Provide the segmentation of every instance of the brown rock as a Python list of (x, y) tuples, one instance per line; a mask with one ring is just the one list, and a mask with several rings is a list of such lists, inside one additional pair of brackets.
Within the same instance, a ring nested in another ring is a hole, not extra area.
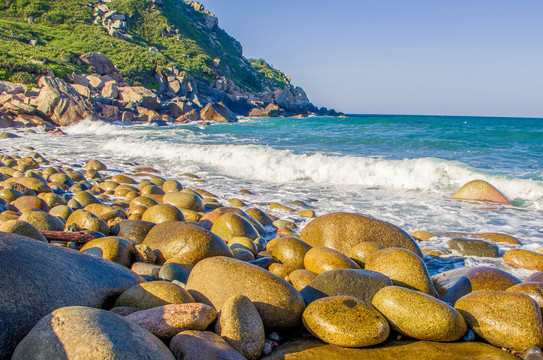
[(507, 289), (506, 291), (514, 292), (524, 294), (529, 296), (536, 301), (541, 309), (543, 306), (543, 283), (539, 282), (526, 282), (519, 284), (515, 285)]
[(36, 229), (44, 231), (64, 231), (64, 223), (57, 218), (45, 212), (37, 210), (38, 211), (27, 211), (19, 217), (19, 220), (24, 221), (35, 227)]
[(217, 103), (210, 103), (205, 106), (200, 112), (200, 118), (205, 121), (215, 121), (227, 123), (230, 122), (237, 122), (237, 118), (228, 107), (221, 102)]
[(444, 296), (451, 284), (463, 277), (467, 278), (469, 282), (470, 291), (485, 290), (489, 290), (504, 291), (510, 287), (520, 283), (520, 280), (512, 275), (502, 270), (488, 267), (477, 267), (473, 268), (464, 268), (451, 270), (440, 274), (434, 275), (432, 278), (435, 285), (436, 289), (441, 296)]
[(109, 228), (105, 221), (86, 211), (81, 209), (73, 212), (67, 220), (66, 223), (66, 227), (72, 225), (76, 225), (78, 230), (85, 230), (96, 231), (100, 232), (105, 235), (109, 235)]
[(485, 181), (481, 180), (473, 180), (466, 184), (454, 194), (450, 198), (456, 199), (467, 200), (482, 201), (498, 203), (507, 205), (511, 205), (511, 202), (493, 186)]
[(195, 211), (200, 212), (204, 211), (204, 206), (202, 200), (200, 196), (188, 193), (182, 192), (167, 192), (163, 197), (163, 204), (170, 204), (179, 208), (187, 209)]
[(37, 240), (44, 242), (47, 242), (46, 238), (42, 235), (40, 231), (30, 224), (24, 221), (20, 220), (8, 220), (0, 223), (0, 232), (4, 232), (9, 233), (16, 234), (28, 237)]
[(170, 282), (164, 281), (152, 281), (135, 285), (123, 292), (115, 302), (115, 306), (133, 307), (142, 310), (154, 308), (170, 304), (178, 304), (193, 303), (194, 300), (190, 294), (183, 288)]
[(118, 237), (109, 236), (109, 237), (98, 238), (88, 242), (82, 247), (80, 251), (85, 253), (103, 258), (117, 263), (129, 268), (134, 261), (135, 255), (134, 242)]
[(521, 268), (531, 270), (543, 271), (543, 254), (523, 249), (513, 249), (505, 252), (503, 256), (504, 261), (512, 266)]
[(180, 333), (172, 338), (170, 345), (170, 349), (177, 359), (190, 360), (244, 360), (245, 358), (235, 350), (219, 336), (212, 332), (202, 331), (188, 330)]
[(332, 270), (343, 269), (359, 269), (358, 265), (344, 255), (332, 249), (325, 247), (316, 247), (311, 249), (305, 254), (304, 261), (304, 267), (308, 270), (313, 272), (319, 274)]
[(108, 59), (104, 54), (94, 52), (90, 52), (80, 56), (79, 58), (83, 63), (94, 67), (99, 74), (102, 75), (114, 73), (116, 72), (116, 68), (110, 59)]
[(185, 221), (183, 213), (176, 207), (172, 205), (168, 204), (159, 204), (153, 206), (149, 208), (143, 213), (142, 217), (142, 221), (153, 222), (151, 223), (159, 224), (168, 221), (177, 221), (181, 222)]
[(376, 243), (370, 242), (362, 242), (352, 248), (349, 252), (348, 257), (356, 263), (362, 268), (364, 268), (366, 263), (371, 257), (374, 253), (380, 250), (384, 249), (384, 247)]
[(300, 268), (304, 268), (304, 258), (306, 254), (311, 248), (310, 246), (300, 240), (292, 238), (281, 238), (276, 241), (273, 248), (271, 255), (286, 265), (291, 265)]
[(158, 106), (157, 96), (153, 91), (142, 86), (127, 86), (123, 87), (119, 87), (119, 97), (123, 103), (129, 103), (131, 102), (150, 110), (155, 110)]
[(289, 274), (289, 278), (290, 282), (294, 287), (297, 290), (301, 292), (306, 286), (310, 284), (312, 280), (316, 278), (319, 275), (305, 269), (298, 269), (293, 271)]
[(234, 237), (247, 237), (253, 240), (259, 237), (259, 233), (257, 231), (247, 220), (240, 216), (232, 213), (227, 213), (219, 217), (214, 223), (210, 231), (226, 241), (228, 241)]
[(149, 232), (155, 225), (154, 223), (145, 221), (131, 220), (122, 220), (121, 222), (114, 226), (111, 230), (112, 235), (118, 236), (122, 238), (126, 238), (131, 240), (139, 244), (143, 243), (145, 238)]

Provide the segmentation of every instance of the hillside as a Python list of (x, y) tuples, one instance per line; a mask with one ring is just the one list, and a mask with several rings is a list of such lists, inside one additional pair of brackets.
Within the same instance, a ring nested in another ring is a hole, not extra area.
[(188, 78), (198, 87), (199, 102), (224, 101), (237, 113), (247, 113), (254, 107), (264, 108), (269, 104), (276, 104), (291, 113), (303, 113), (319, 111), (309, 101), (304, 91), (291, 85), (289, 77), (272, 67), (264, 60), (249, 60), (243, 57), (241, 44), (219, 27), (217, 17), (206, 10), (202, 4), (190, 1), (162, 0), (100, 0), (94, 3), (87, 0), (0, 0), (0, 80), (33, 84), (43, 75), (52, 72), (59, 78), (69, 80), (72, 73), (86, 75), (94, 73), (96, 69), (80, 61), (81, 55), (92, 52), (103, 54), (112, 61), (125, 83), (132, 85), (140, 85), (156, 90), (161, 98), (171, 98), (178, 94), (172, 93), (169, 81), (173, 78)]

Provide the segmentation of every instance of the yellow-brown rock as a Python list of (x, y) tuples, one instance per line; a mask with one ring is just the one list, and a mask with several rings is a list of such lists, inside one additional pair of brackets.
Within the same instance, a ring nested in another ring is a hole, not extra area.
[(308, 331), (321, 340), (331, 344), (343, 347), (363, 347), (376, 345), (385, 341), (389, 335), (390, 329), (388, 323), (384, 317), (373, 308), (357, 298), (348, 296), (333, 296), (320, 299), (308, 305), (303, 314), (303, 324)]
[(434, 234), (429, 232), (419, 230), (412, 233), (411, 236), (415, 239), (421, 241), (426, 241), (431, 239), (435, 237), (437, 237), (438, 236)]
[(30, 224), (39, 230), (46, 231), (64, 231), (64, 223), (57, 218), (47, 213), (42, 211), (37, 210), (35, 211), (27, 211), (20, 216), (18, 220), (24, 221)]
[(46, 238), (41, 234), (39, 230), (30, 224), (24, 221), (20, 220), (8, 220), (0, 223), (0, 232), (4, 232), (16, 234), (28, 237), (40, 241), (47, 242)]
[(446, 342), (455, 341), (461, 338), (465, 334), (467, 327), (463, 317), (451, 306), (431, 296), (404, 287), (394, 286), (389, 286), (378, 291), (373, 298), (372, 304), (380, 313), (384, 315), (394, 329), (405, 335), (416, 339), (430, 341), (442, 341)]
[(162, 188), (154, 184), (151, 184), (146, 186), (141, 189), (141, 196), (158, 195), (164, 195), (165, 193)]
[(136, 181), (130, 177), (122, 174), (116, 174), (118, 175), (114, 175), (110, 180), (119, 184), (137, 184), (137, 181)]
[(523, 352), (535, 345), (540, 348), (543, 344), (543, 326), (540, 309), (535, 300), (527, 295), (513, 292), (480, 290), (467, 295), (461, 298), (455, 303), (455, 307), (462, 315), (470, 328), (481, 337), (495, 346)]
[(105, 164), (98, 160), (90, 160), (85, 164), (84, 168), (88, 170), (92, 169), (93, 170), (99, 171), (103, 170), (107, 170), (107, 166)]
[(176, 192), (183, 190), (183, 186), (182, 185), (179, 181), (170, 179), (171, 180), (166, 180), (162, 186), (162, 190), (163, 189), (165, 193)]
[(186, 222), (190, 222), (193, 223), (198, 224), (202, 216), (201, 214), (192, 210), (186, 209), (181, 208), (180, 210), (182, 213), (184, 217)]
[(219, 217), (214, 223), (211, 229), (211, 233), (212, 232), (224, 240), (227, 241), (234, 237), (247, 237), (253, 240), (260, 236), (257, 231), (247, 220), (240, 216), (232, 213), (226, 213)]
[(87, 191), (82, 191), (75, 193), (71, 200), (74, 200), (78, 202), (83, 208), (91, 204), (102, 204), (102, 201), (97, 198), (92, 194)]
[(460, 188), (456, 193), (451, 196), (451, 198), (456, 199), (466, 200), (481, 201), (498, 203), (507, 205), (511, 205), (511, 202), (498, 190), (493, 186), (487, 182), (482, 180), (474, 180), (469, 182)]
[(200, 226), (210, 231), (214, 223), (220, 216), (224, 214), (224, 213), (218, 210), (214, 210), (210, 212), (205, 214), (200, 218), (199, 223)]
[(55, 193), (41, 193), (37, 196), (41, 199), (46, 202), (49, 207), (52, 207), (56, 205), (66, 205), (66, 201)]
[(198, 212), (204, 211), (204, 206), (202, 200), (200, 196), (184, 192), (168, 192), (163, 196), (162, 200), (164, 204), (170, 204), (179, 208), (187, 209), (192, 210)]
[(273, 225), (273, 221), (268, 214), (261, 210), (256, 208), (250, 208), (244, 211), (253, 218), (262, 224), (262, 225), (267, 226)]
[(362, 242), (352, 248), (351, 249), (348, 254), (348, 257), (356, 263), (362, 268), (364, 268), (366, 263), (371, 257), (374, 253), (385, 248), (383, 246), (373, 242)]
[(536, 252), (523, 249), (513, 249), (505, 252), (503, 256), (504, 261), (512, 266), (521, 268), (531, 270), (543, 271), (543, 254)]
[(229, 202), (231, 206), (239, 208), (247, 206), (246, 205), (242, 200), (235, 198), (231, 198), (227, 200)]
[(130, 202), (130, 207), (137, 206), (142, 206), (148, 208), (158, 204), (158, 202), (151, 198), (142, 196), (140, 196), (133, 198)]
[(255, 257), (258, 254), (259, 250), (257, 246), (254, 241), (249, 238), (245, 237), (232, 237), (228, 242), (228, 246), (229, 246), (231, 250), (240, 249), (244, 249), (251, 252)]
[(109, 234), (109, 228), (106, 222), (92, 214), (84, 210), (80, 209), (72, 213), (67, 220), (66, 225), (67, 227), (71, 225), (75, 224), (79, 230), (88, 230), (101, 232), (102, 234), (107, 235)]
[(540, 308), (543, 308), (543, 282), (525, 282), (513, 286), (507, 289), (506, 291), (514, 292), (524, 294), (529, 296), (536, 301)]
[(283, 279), (257, 266), (229, 258), (217, 256), (205, 259), (196, 264), (190, 274), (187, 284), (187, 288), (196, 301), (212, 305), (219, 311), (229, 298), (236, 295), (245, 295), (252, 301), (259, 313), (266, 328), (275, 329), (287, 329), (297, 327), (300, 323), (301, 315), (304, 309), (303, 299), (295, 289)]
[(389, 277), (394, 285), (406, 287), (432, 296), (436, 296), (436, 292), (428, 271), (424, 262), (416, 255), (410, 251), (399, 248), (385, 248), (374, 253), (373, 255), (365, 265), (365, 269), (379, 272)]
[(217, 208), (217, 210), (226, 213), (236, 214), (236, 215), (240, 216), (249, 222), (257, 231), (260, 235), (264, 235), (268, 233), (267, 232), (264, 228), (262, 224), (253, 218), (244, 211), (238, 208), (232, 207), (219, 207), (221, 208)]
[(467, 236), (469, 237), (477, 239), (481, 239), (489, 241), (495, 243), (505, 243), (515, 245), (519, 245), (521, 244), (519, 240), (512, 236), (504, 233), (480, 233), (478, 234), (474, 234)]
[(173, 283), (165, 281), (152, 281), (150, 282), (146, 282), (133, 286), (122, 293), (115, 302), (115, 307), (132, 307), (140, 310), (144, 310), (170, 304), (194, 303), (194, 300), (190, 294), (183, 288)]
[(198, 226), (193, 224), (175, 221), (168, 221), (157, 225), (150, 230), (143, 243), (151, 247), (151, 249), (160, 251), (165, 260), (175, 257), (182, 263), (196, 263), (208, 257), (219, 256), (234, 257), (231, 251), (223, 240), (214, 234)]
[(82, 247), (80, 251), (85, 253), (103, 258), (117, 263), (127, 267), (130, 267), (134, 261), (135, 255), (134, 246), (136, 243), (130, 240), (111, 236), (99, 238), (89, 241)]
[(143, 221), (154, 222), (152, 223), (159, 224), (168, 221), (185, 221), (183, 213), (176, 207), (172, 205), (166, 204), (159, 204), (153, 206), (149, 208), (143, 213), (142, 218)]
[(306, 254), (311, 248), (310, 246), (300, 240), (292, 238), (279, 238), (275, 243), (272, 250), (272, 256), (279, 260), (282, 264), (294, 266), (298, 268), (304, 268), (304, 259)]
[(543, 282), (543, 272), (536, 272), (524, 280), (524, 282)]
[(27, 188), (34, 191), (35, 193), (50, 192), (52, 191), (47, 184), (40, 180), (36, 178), (28, 177), (13, 177), (6, 179), (3, 183), (6, 185), (13, 184), (13, 183), (22, 185)]
[(272, 273), (288, 281), (288, 276), (294, 271), (300, 269), (300, 268), (295, 266), (282, 264), (280, 263), (273, 263), (269, 265), (268, 270)]
[(15, 200), (12, 204), (20, 211), (27, 209), (33, 209), (40, 210), (46, 212), (50, 211), (49, 205), (43, 200), (36, 196), (21, 196)]
[(319, 275), (317, 274), (305, 269), (298, 269), (293, 271), (289, 274), (289, 278), (290, 282), (296, 290), (301, 291), (314, 279)]
[(404, 248), (413, 252), (418, 256), (422, 256), (419, 247), (411, 237), (403, 230), (391, 224), (375, 219), (354, 214), (341, 213), (332, 213), (320, 216), (308, 223), (302, 231), (300, 239), (313, 247), (326, 246), (338, 251), (347, 256), (352, 247), (362, 242), (375, 242), (385, 247), (397, 247)]
[(360, 267), (355, 263), (344, 255), (332, 249), (325, 247), (316, 247), (311, 249), (305, 254), (304, 261), (304, 268), (313, 272), (319, 274), (332, 270), (343, 269), (359, 269)]

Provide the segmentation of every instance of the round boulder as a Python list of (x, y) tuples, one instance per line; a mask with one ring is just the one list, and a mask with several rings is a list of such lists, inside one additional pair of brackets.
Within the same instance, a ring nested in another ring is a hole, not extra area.
[(105, 235), (109, 235), (109, 228), (106, 222), (92, 214), (84, 210), (80, 209), (72, 213), (67, 220), (66, 225), (67, 227), (75, 224), (79, 230), (84, 230), (97, 231)]
[(237, 237), (245, 237), (249, 238), (253, 240), (259, 237), (259, 233), (257, 231), (247, 220), (240, 216), (232, 213), (227, 213), (220, 216), (214, 223), (210, 231), (226, 241), (228, 241), (232, 238)]
[(311, 247), (302, 241), (294, 238), (279, 238), (275, 243), (272, 250), (272, 256), (274, 257), (286, 265), (291, 265), (300, 268), (304, 268), (304, 258), (306, 254), (311, 248)]
[(0, 224), (0, 231), (3, 232), (21, 235), (40, 241), (47, 242), (47, 240), (41, 233), (41, 232), (32, 225), (24, 221), (20, 220), (9, 220)]
[(177, 359), (188, 359), (225, 360), (246, 360), (246, 358), (234, 349), (224, 340), (216, 334), (208, 331), (187, 330), (181, 332), (172, 338), (170, 345), (170, 349)]
[(195, 302), (193, 298), (186, 290), (179, 286), (170, 282), (164, 281), (152, 281), (135, 285), (123, 292), (115, 302), (115, 307), (132, 307), (140, 310), (144, 310), (166, 305), (171, 304), (182, 304)]
[(64, 223), (57, 218), (45, 212), (41, 211), (27, 211), (19, 217), (19, 220), (24, 221), (30, 224), (39, 230), (46, 231), (64, 231)]
[(466, 200), (481, 201), (498, 203), (507, 205), (511, 205), (511, 202), (499, 191), (493, 186), (487, 182), (482, 180), (474, 180), (469, 182), (460, 188), (456, 193), (450, 197), (454, 199)]
[(111, 233), (116, 236), (132, 240), (138, 244), (142, 244), (149, 231), (157, 224), (150, 222), (138, 220), (123, 220), (117, 224), (111, 229)]
[(503, 256), (503, 260), (512, 266), (521, 268), (531, 270), (543, 271), (543, 254), (533, 251), (522, 249), (513, 249), (505, 252)]
[(181, 209), (185, 209), (192, 210), (198, 212), (204, 211), (204, 206), (201, 197), (197, 195), (189, 193), (183, 192), (168, 192), (164, 195), (162, 200), (164, 204), (169, 204)]
[(448, 241), (448, 245), (450, 249), (458, 252), (463, 255), (468, 256), (490, 257), (495, 258), (499, 257), (500, 255), (499, 249), (497, 245), (482, 240), (470, 239), (459, 238), (455, 238)]
[(149, 208), (143, 213), (142, 217), (142, 221), (146, 221), (158, 224), (168, 221), (185, 221), (183, 213), (176, 207), (172, 205), (166, 204), (159, 204), (153, 206)]
[(304, 257), (304, 268), (313, 272), (319, 274), (332, 270), (343, 269), (359, 269), (359, 266), (347, 257), (339, 252), (326, 247), (315, 247), (308, 250)]
[(133, 241), (117, 237), (110, 236), (95, 239), (88, 242), (79, 251), (92, 255), (100, 257), (118, 263), (129, 268), (134, 261), (135, 253), (134, 247), (135, 243)]

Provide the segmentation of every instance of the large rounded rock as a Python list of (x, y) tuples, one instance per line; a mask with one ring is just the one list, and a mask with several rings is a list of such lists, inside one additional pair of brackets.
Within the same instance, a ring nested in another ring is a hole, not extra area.
[(317, 247), (309, 249), (304, 257), (304, 268), (313, 272), (319, 274), (332, 270), (343, 269), (359, 269), (359, 266), (346, 256), (335, 250), (325, 247)]
[(383, 246), (373, 242), (362, 242), (352, 248), (351, 249), (348, 255), (348, 257), (356, 263), (362, 268), (364, 268), (366, 263), (371, 257), (374, 253), (385, 248)]
[(481, 201), (498, 203), (502, 204), (511, 205), (511, 202), (499, 191), (493, 186), (487, 182), (482, 180), (474, 180), (467, 183), (454, 194), (450, 198), (457, 199), (466, 200)]
[(388, 341), (374, 347), (357, 349), (340, 347), (326, 344), (316, 339), (305, 339), (286, 343), (275, 349), (271, 355), (261, 358), (265, 360), (350, 360), (354, 359), (375, 360), (393, 359), (410, 360), (471, 360), (475, 359), (486, 360), (518, 360), (518, 358), (510, 353), (485, 343), (475, 342), (444, 343), (438, 342), (403, 340)]
[(13, 183), (22, 185), (27, 188), (34, 191), (35, 193), (50, 192), (52, 191), (47, 184), (40, 180), (36, 178), (30, 177), (12, 177), (7, 179), (3, 183), (6, 185), (13, 184)]
[(543, 271), (543, 254), (536, 252), (528, 250), (522, 249), (513, 249), (505, 252), (503, 256), (503, 260), (507, 263), (515, 267), (531, 270)]
[(173, 356), (166, 346), (157, 338), (147, 331), (119, 315), (112, 312), (80, 306), (72, 306), (58, 309), (41, 319), (32, 330), (21, 342), (17, 347), (12, 359), (16, 360), (37, 359), (113, 359), (126, 360), (139, 359), (174, 360)]
[(435, 288), (431, 280), (425, 264), (420, 258), (410, 251), (398, 248), (388, 248), (375, 252), (366, 264), (365, 269), (379, 272), (389, 277), (394, 285), (406, 287), (432, 296), (436, 296)]
[(130, 307), (142, 310), (149, 309), (170, 304), (181, 304), (194, 302), (193, 298), (186, 290), (179, 286), (170, 282), (164, 281), (151, 281), (135, 285), (123, 292), (115, 302), (115, 307)]
[(75, 305), (94, 307), (101, 307), (105, 301), (141, 281), (139, 277), (128, 269), (110, 261), (86, 255), (79, 252), (51, 245), (21, 236), (4, 233), (0, 233), (0, 268), (3, 272), (0, 281), (0, 358), (6, 358), (21, 340), (43, 316), (60, 307)]
[(217, 210), (224, 213), (236, 214), (236, 215), (240, 216), (249, 222), (256, 230), (260, 235), (264, 235), (268, 233), (267, 232), (262, 224), (247, 213), (244, 211), (238, 208), (232, 207), (220, 207), (215, 210)]
[(86, 191), (80, 191), (76, 193), (75, 194), (71, 200), (73, 200), (80, 204), (83, 208), (89, 205), (94, 204), (102, 204), (102, 201), (92, 194)]
[(182, 331), (187, 330), (204, 330), (216, 319), (217, 313), (213, 308), (205, 304), (193, 303), (185, 304), (171, 304), (135, 312), (125, 318), (132, 321), (161, 339), (167, 339), (172, 337)]
[(64, 231), (64, 223), (57, 218), (47, 213), (42, 211), (37, 210), (35, 211), (28, 211), (23, 214), (19, 217), (19, 220), (24, 221), (30, 224), (39, 230), (46, 231)]
[(539, 282), (526, 282), (519, 284), (515, 285), (507, 289), (506, 291), (519, 293), (524, 294), (529, 296), (536, 301), (541, 308), (543, 308), (543, 283)]
[(303, 242), (297, 239), (293, 238), (282, 238), (275, 241), (272, 251), (272, 256), (274, 257), (286, 265), (291, 265), (300, 268), (304, 268), (304, 258), (306, 254), (311, 248), (310, 246)]
[(306, 304), (309, 304), (318, 299), (329, 296), (337, 296), (341, 295), (348, 296), (352, 296), (371, 304), (374, 296), (380, 289), (392, 285), (391, 280), (386, 276), (377, 272), (366, 270), (341, 269), (328, 271), (317, 276), (300, 292)]
[(269, 226), (273, 225), (273, 219), (263, 211), (257, 208), (250, 208), (245, 211), (249, 216), (250, 216), (260, 223), (265, 226)]
[(4, 232), (9, 233), (16, 234), (28, 237), (40, 241), (47, 242), (47, 239), (42, 235), (40, 231), (30, 224), (24, 221), (20, 220), (9, 220), (0, 224), (0, 232)]
[(164, 204), (169, 204), (179, 208), (192, 210), (198, 212), (204, 211), (204, 205), (200, 196), (194, 194), (183, 192), (168, 192), (164, 195), (162, 200)]
[(432, 278), (438, 293), (441, 297), (445, 296), (452, 286), (458, 281), (463, 281), (462, 278), (466, 278), (468, 280), (469, 292), (480, 290), (489, 290), (504, 291), (510, 287), (520, 283), (520, 280), (512, 275), (502, 270), (489, 267), (477, 267), (473, 268), (464, 268), (456, 269), (435, 275)]
[(465, 321), (459, 313), (451, 306), (426, 294), (402, 287), (396, 286), (390, 286), (382, 289), (377, 292), (373, 298), (372, 305), (387, 318), (393, 328), (403, 334), (419, 340), (436, 341), (455, 341), (461, 338), (465, 333), (467, 329)]
[(390, 330), (387, 320), (378, 312), (373, 308), (357, 298), (349, 296), (333, 296), (320, 299), (308, 305), (303, 314), (303, 322), (306, 329), (318, 338), (328, 343), (344, 347), (362, 347), (376, 345), (385, 341), (389, 334)]
[(74, 211), (67, 219), (66, 226), (68, 227), (72, 225), (76, 225), (77, 229), (84, 230), (97, 231), (105, 235), (109, 235), (109, 228), (106, 222), (91, 213), (81, 209)]
[(20, 211), (27, 209), (35, 209), (40, 210), (48, 213), (50, 209), (48, 204), (42, 199), (36, 196), (23, 196), (16, 199), (12, 204)]
[(135, 243), (129, 240), (118, 237), (109, 236), (109, 237), (98, 238), (88, 242), (82, 247), (80, 251), (85, 253), (103, 258), (120, 264), (129, 268), (134, 261), (135, 253), (134, 247)]
[(149, 208), (143, 213), (142, 217), (142, 221), (146, 221), (158, 224), (168, 221), (185, 221), (183, 213), (176, 207), (172, 205), (166, 204), (159, 204), (153, 206)]
[(210, 231), (226, 241), (228, 241), (232, 238), (237, 237), (245, 237), (249, 238), (253, 240), (259, 237), (259, 233), (257, 231), (247, 220), (240, 216), (236, 214), (230, 213), (225, 213), (218, 218), (214, 223)]
[(293, 328), (299, 324), (301, 315), (304, 309), (304, 303), (300, 294), (289, 284), (281, 278), (257, 266), (226, 257), (213, 257), (201, 261), (195, 266), (190, 274), (187, 284), (187, 288), (196, 301), (212, 305), (218, 310), (221, 310), (226, 300), (235, 295), (245, 295), (254, 303), (261, 317), (265, 327), (281, 329)]
[(411, 236), (401, 229), (393, 225), (386, 222), (371, 218), (354, 214), (340, 212), (323, 215), (313, 220), (305, 226), (301, 233), (300, 239), (313, 247), (325, 246), (336, 250), (346, 255), (348, 255), (352, 247), (362, 242), (374, 242), (385, 247), (397, 247), (404, 248), (413, 252), (418, 256), (422, 256), (420, 249)]
[(470, 327), (481, 337), (493, 345), (523, 352), (533, 346), (542, 347), (543, 343), (543, 326), (540, 309), (535, 300), (528, 296), (523, 294), (512, 292), (480, 290), (467, 295), (461, 298), (456, 302), (455, 307), (462, 315)]
[(234, 349), (225, 341), (221, 337), (214, 333), (206, 331), (186, 330), (173, 337), (170, 343), (170, 348), (177, 359), (190, 360), (245, 360), (247, 359)]
[(143, 242), (149, 231), (157, 224), (150, 222), (138, 220), (123, 220), (111, 229), (111, 233), (116, 236), (124, 238), (129, 239), (139, 244), (143, 243)]
[(497, 245), (487, 242), (487, 241), (472, 239), (455, 238), (448, 241), (448, 245), (450, 249), (458, 252), (463, 255), (469, 256), (490, 257), (496, 258), (500, 256), (499, 249)]
[(160, 251), (166, 260), (175, 257), (177, 262), (184, 263), (196, 263), (206, 258), (216, 256), (221, 256), (234, 257), (231, 251), (223, 240), (214, 234), (196, 225), (188, 223), (173, 221), (168, 221), (155, 226), (149, 231), (143, 243), (149, 246), (151, 249)]
[(226, 300), (219, 315), (218, 321), (216, 323), (216, 333), (220, 335), (227, 343), (249, 360), (255, 360), (260, 358), (264, 346), (265, 336), (264, 326), (257, 310), (253, 303), (245, 295), (236, 295)]

